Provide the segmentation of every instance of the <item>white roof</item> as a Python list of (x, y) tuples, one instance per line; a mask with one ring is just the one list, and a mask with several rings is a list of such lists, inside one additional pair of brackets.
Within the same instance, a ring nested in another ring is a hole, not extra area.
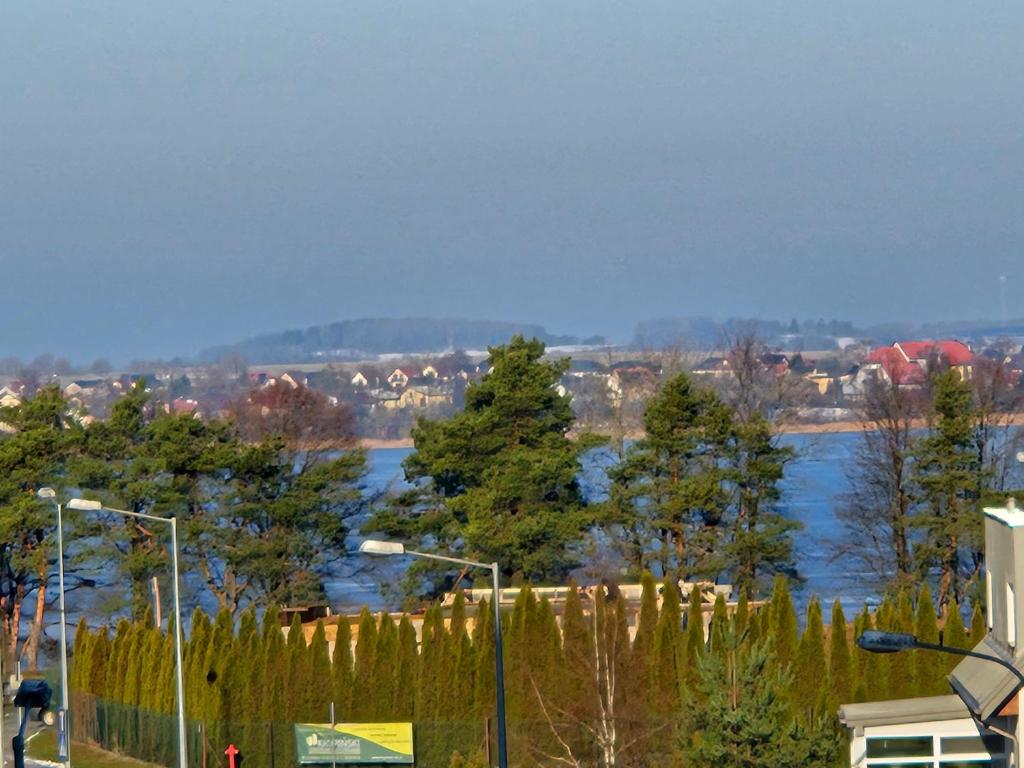
[(1011, 528), (1020, 527), (1024, 526), (1024, 511), (1015, 507), (1014, 499), (1009, 499), (1006, 507), (987, 507), (983, 510), (986, 515), (1003, 523)]

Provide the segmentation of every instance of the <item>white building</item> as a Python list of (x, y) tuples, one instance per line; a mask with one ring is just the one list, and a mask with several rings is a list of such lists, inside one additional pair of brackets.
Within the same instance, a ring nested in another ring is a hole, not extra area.
[[(1019, 710), (1018, 678), (1012, 671), (990, 660), (967, 657), (949, 674), (952, 695), (843, 705), (838, 716), (851, 732), (850, 765), (859, 768), (894, 768), (901, 765), (934, 768), (1021, 768), (1020, 741), (1024, 736)], [(1024, 671), (1024, 657), (1019, 639), (1024, 635), (1024, 594), (1024, 511), (1017, 509), (1012, 498), (1005, 508), (985, 508), (987, 635), (973, 649), (984, 654), (998, 656)]]

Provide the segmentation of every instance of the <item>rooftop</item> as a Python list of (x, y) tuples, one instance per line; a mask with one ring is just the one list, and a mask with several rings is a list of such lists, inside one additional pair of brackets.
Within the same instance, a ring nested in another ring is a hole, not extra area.
[(1024, 510), (1016, 508), (1014, 498), (1007, 499), (1007, 507), (988, 507), (984, 508), (984, 514), (1003, 523), (1011, 528), (1020, 527), (1024, 526)]

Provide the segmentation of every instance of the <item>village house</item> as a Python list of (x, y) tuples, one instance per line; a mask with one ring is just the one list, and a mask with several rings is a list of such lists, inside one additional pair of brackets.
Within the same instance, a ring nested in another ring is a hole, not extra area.
[(946, 365), (957, 372), (962, 380), (969, 380), (973, 374), (974, 355), (964, 343), (953, 340), (937, 341), (910, 341), (894, 342), (891, 346), (875, 348), (871, 351), (862, 367), (865, 377), (871, 376), (880, 381), (906, 387), (919, 387), (925, 383), (930, 367), (936, 364)]
[(406, 365), (395, 369), (387, 378), (387, 382), (393, 389), (403, 389), (409, 384), (410, 380), (417, 378), (423, 375), (422, 370), (416, 366)]

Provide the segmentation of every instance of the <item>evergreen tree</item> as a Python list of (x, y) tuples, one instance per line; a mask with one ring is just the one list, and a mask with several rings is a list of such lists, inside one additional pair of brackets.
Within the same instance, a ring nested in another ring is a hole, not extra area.
[(307, 650), (308, 656), (309, 682), (307, 689), (304, 718), (314, 722), (327, 722), (330, 714), (329, 704), (332, 685), (331, 664), (325, 626), (322, 620), (317, 623)]
[[(947, 606), (947, 615), (942, 634), (943, 644), (952, 648), (967, 649), (972, 648), (970, 644), (959, 607), (954, 599)], [(944, 659), (944, 671), (947, 675), (959, 663), (960, 657), (949, 654)]]
[(762, 415), (755, 414), (745, 421), (738, 421), (734, 427), (729, 453), (731, 476), (736, 495), (735, 512), (728, 544), (725, 548), (725, 557), (734, 574), (733, 581), (739, 591), (752, 595), (760, 593), (767, 585), (766, 580), (777, 574), (792, 577), (796, 575), (792, 533), (802, 528), (802, 524), (786, 518), (777, 511), (777, 503), (782, 495), (779, 487), (785, 465), (793, 456), (792, 449), (778, 445), (772, 426)]
[(828, 684), (826, 662), (824, 652), (824, 642), (821, 607), (819, 601), (812, 597), (807, 609), (805, 629), (800, 639), (794, 663), (793, 698), (795, 712), (799, 721), (806, 726), (811, 726), (822, 713), (818, 708), (822, 691), (826, 690)]
[[(946, 659), (941, 655), (932, 651), (914, 651), (913, 659), (914, 667), (914, 675), (917, 685), (917, 694), (923, 696), (946, 694), (948, 689), (944, 676)], [(939, 637), (937, 619), (930, 589), (924, 583), (918, 595), (914, 626), (914, 633), (919, 640), (938, 645)]]
[(726, 636), (729, 629), (729, 624), (725, 599), (723, 595), (719, 594), (715, 600), (711, 622), (710, 645), (711, 652), (721, 654), (725, 653), (726, 647)]
[[(681, 629), (680, 598), (675, 583), (666, 579), (663, 585), (663, 597), (661, 611), (656, 629), (654, 648), (654, 670), (652, 698), (661, 712), (677, 712), (681, 703), (681, 695), (680, 688), (684, 681), (683, 658), (685, 654)], [(699, 630), (703, 646), (703, 623), (701, 622)], [(696, 660), (692, 658), (687, 660), (691, 665)]]
[(567, 438), (574, 421), (569, 396), (558, 394), (557, 385), (568, 367), (568, 360), (545, 362), (543, 342), (515, 337), (506, 345), (489, 348), (489, 372), (466, 388), (464, 409), (445, 422), (420, 418), (412, 432), (415, 450), (404, 462), (409, 481), (427, 479), (431, 482), (395, 500), (388, 509), (376, 515), (365, 530), (383, 531), (405, 539), (418, 539), (448, 550), (461, 549), (475, 560), (501, 563), (507, 577), (519, 573), (527, 578), (560, 582), (578, 562), (576, 545), (591, 527), (596, 516), (585, 506), (577, 479), (580, 472), (579, 456), (590, 444)]
[(339, 616), (336, 626), (335, 642), (331, 667), (333, 699), (335, 706), (336, 719), (341, 722), (350, 721), (353, 717), (353, 697), (355, 681), (354, 676), (350, 626), (348, 620), (343, 616)]
[(741, 591), (738, 599), (736, 608), (733, 619), (736, 635), (741, 638), (744, 636), (748, 629), (750, 618), (750, 609), (746, 591)]
[(473, 636), (473, 642), (476, 665), (474, 676), (474, 693), (475, 711), (478, 717), (489, 718), (495, 716), (495, 633), (493, 609), (487, 599), (483, 598), (477, 605), (476, 620)]
[[(918, 688), (919, 682), (915, 675), (916, 667), (912, 654), (908, 653), (892, 654), (889, 663), (890, 695), (894, 698), (909, 698), (918, 695)], [(895, 611), (890, 616), (888, 631), (907, 633), (913, 634), (914, 630), (914, 609), (908, 592), (904, 590), (900, 595), (897, 601)]]
[(837, 597), (833, 603), (831, 614), (831, 621), (829, 639), (829, 678), (833, 698), (832, 705), (837, 706), (855, 701), (852, 697), (854, 689), (853, 678), (854, 672), (851, 660), (849, 641), (847, 635), (847, 623), (840, 599)]
[[(373, 690), (373, 681), (374, 663), (377, 641), (377, 632), (376, 623), (370, 611), (364, 607), (361, 612), (359, 621), (354, 664), (355, 694), (353, 698), (353, 713), (357, 721), (372, 719), (374, 703), (369, 693)], [(427, 623), (425, 620), (423, 629), (425, 639), (427, 634)]]
[(291, 623), (286, 641), (287, 655), (287, 669), (285, 706), (288, 720), (294, 722), (302, 722), (306, 713), (307, 692), (312, 683), (307, 650), (307, 645), (299, 615), (295, 614)]
[(983, 534), (981, 517), (978, 513), (979, 500), (989, 480), (977, 447), (977, 425), (976, 410), (969, 385), (961, 379), (955, 370), (949, 369), (932, 377), (932, 429), (920, 443), (914, 462), (914, 476), (924, 508), (912, 521), (921, 529), (923, 540), (917, 549), (925, 566), (939, 568), (938, 605), (943, 609), (951, 598), (962, 600), (976, 564), (983, 555)]
[(695, 387), (687, 375), (681, 374), (666, 382), (660, 393), (648, 402), (644, 415), (645, 438), (633, 444), (621, 464), (609, 473), (612, 480), (609, 507), (624, 533), (618, 539), (626, 549), (625, 556), (637, 573), (646, 569), (651, 540), (660, 542), (659, 560), (664, 573), (680, 578), (692, 575), (713, 578), (723, 569), (722, 550), (726, 533), (724, 522), (728, 501), (723, 464), (732, 427), (732, 413), (711, 390)]
[(371, 716), (382, 723), (392, 720), (397, 697), (398, 639), (397, 627), (392, 617), (383, 611), (380, 617), (372, 667), (372, 684), (368, 690), (373, 703)]
[[(418, 659), (417, 642), (415, 630), (408, 616), (403, 616), (398, 627), (398, 662), (396, 674), (397, 687), (394, 715), (397, 721), (412, 721), (415, 715), (415, 689), (418, 676)], [(468, 683), (471, 688), (473, 681), (473, 672), (470, 670)], [(469, 705), (473, 704), (472, 695), (467, 696)]]
[(982, 608), (978, 602), (974, 602), (972, 614), (970, 633), (969, 639), (972, 647), (976, 645), (985, 637), (986, 631), (986, 623)]
[(770, 615), (769, 635), (774, 645), (773, 659), (784, 668), (788, 668), (794, 660), (798, 643), (797, 618), (789, 591), (787, 579), (781, 575), (775, 577), (773, 596), (769, 607)]
[[(784, 694), (792, 679), (781, 662), (772, 659), (764, 644), (756, 644), (741, 650), (732, 650), (723, 656), (708, 653), (698, 660), (697, 694), (684, 712), (686, 724), (683, 747), (688, 768), (761, 768), (806, 765), (799, 733)], [(736, 639), (732, 637), (728, 641), (736, 648)]]

